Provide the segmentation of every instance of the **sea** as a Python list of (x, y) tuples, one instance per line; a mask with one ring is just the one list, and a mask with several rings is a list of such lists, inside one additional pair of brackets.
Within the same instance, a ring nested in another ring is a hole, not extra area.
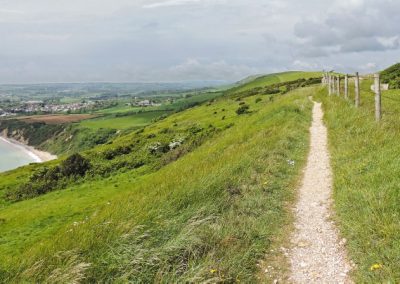
[(0, 172), (11, 170), (30, 163), (36, 162), (40, 162), (40, 159), (35, 155), (22, 146), (20, 145), (14, 144), (5, 139), (0, 136)]

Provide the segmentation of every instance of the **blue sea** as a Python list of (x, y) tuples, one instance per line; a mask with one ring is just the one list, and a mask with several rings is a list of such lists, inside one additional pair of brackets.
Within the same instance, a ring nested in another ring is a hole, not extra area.
[(30, 152), (22, 146), (14, 144), (0, 137), (0, 172), (2, 172), (16, 168), (34, 162), (39, 162), (40, 160), (34, 154)]

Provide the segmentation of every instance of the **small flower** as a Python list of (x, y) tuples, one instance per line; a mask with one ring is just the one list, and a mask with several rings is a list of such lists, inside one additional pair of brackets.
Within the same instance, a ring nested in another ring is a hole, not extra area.
[(374, 264), (370, 267), (371, 272), (372, 271), (377, 270), (382, 268), (384, 266), (381, 264), (376, 263)]
[(215, 269), (211, 269), (210, 272), (212, 274), (216, 273), (218, 271)]

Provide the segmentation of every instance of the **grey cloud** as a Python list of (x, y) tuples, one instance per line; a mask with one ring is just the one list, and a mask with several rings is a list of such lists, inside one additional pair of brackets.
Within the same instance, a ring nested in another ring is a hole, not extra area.
[(379, 1), (375, 0), (367, 0), (365, 1), (358, 1), (358, 5), (350, 5), (342, 6), (336, 9), (328, 10), (326, 16), (320, 18), (312, 21), (306, 20), (302, 20), (295, 25), (294, 30), (296, 36), (304, 40), (304, 47), (308, 45), (315, 50), (315, 54), (319, 56), (328, 51), (332, 53), (341, 52), (341, 53), (352, 52), (379, 51), (383, 51), (392, 49), (396, 49), (400, 46), (395, 42), (391, 44), (384, 44), (381, 42), (400, 35), (398, 28), (400, 21), (398, 17), (394, 17), (393, 11), (399, 11), (400, 7), (400, 2), (388, 0)]
[(381, 44), (383, 43), (378, 42), (378, 40), (372, 37), (370, 38), (357, 38), (353, 40), (349, 40), (345, 42), (341, 45), (340, 51), (343, 52), (353, 52), (372, 51), (382, 51), (388, 48)]
[(51, 0), (15, 0), (2, 2), (0, 13), (0, 82), (83, 81), (140, 81), (210, 79), (223, 79), (236, 80), (251, 74), (283, 71), (294, 68), (312, 69), (329, 67), (340, 69), (363, 66), (369, 61), (372, 53), (379, 63), (375, 69), (396, 60), (400, 55), (397, 13), (400, 9), (400, 2), (387, 0), (334, 0), (329, 2), (317, 0), (255, 0), (250, 2), (245, 0), (84, 0), (55, 1)]

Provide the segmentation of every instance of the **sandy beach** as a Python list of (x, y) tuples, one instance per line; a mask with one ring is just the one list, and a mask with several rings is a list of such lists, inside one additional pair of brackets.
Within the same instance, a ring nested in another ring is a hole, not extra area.
[(9, 143), (18, 148), (19, 148), (25, 152), (37, 162), (39, 163), (57, 159), (57, 156), (50, 153), (38, 150), (31, 146), (27, 145), (24, 144), (16, 140), (11, 138), (7, 138), (3, 136), (0, 136), (0, 139), (5, 142)]

